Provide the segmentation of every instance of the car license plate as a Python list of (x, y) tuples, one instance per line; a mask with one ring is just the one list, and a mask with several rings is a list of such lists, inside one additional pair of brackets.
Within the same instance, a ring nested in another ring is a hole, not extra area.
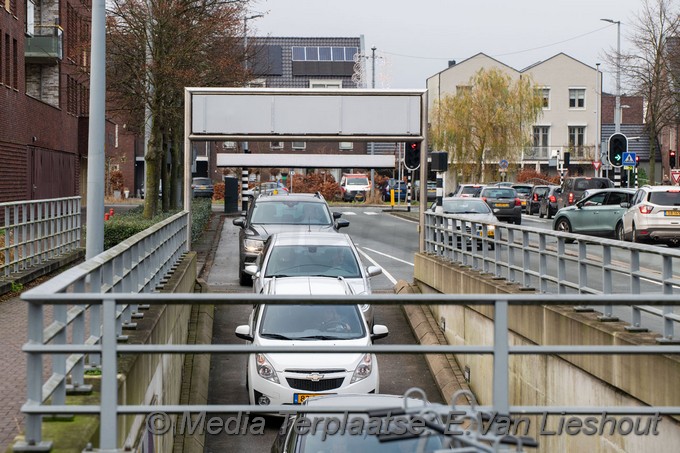
[(495, 206), (498, 207), (506, 208), (510, 206), (509, 205), (508, 203), (496, 203)]
[(322, 395), (320, 394), (304, 394), (296, 393), (294, 394), (293, 403), (296, 404), (303, 404), (306, 399)]
[(202, 185), (198, 187), (199, 189), (203, 190), (207, 189), (207, 186)]
[(526, 206), (526, 202), (527, 203), (524, 199), (522, 202), (521, 200), (521, 205), (524, 206)]
[(665, 211), (665, 215), (668, 216), (680, 216), (680, 211)]

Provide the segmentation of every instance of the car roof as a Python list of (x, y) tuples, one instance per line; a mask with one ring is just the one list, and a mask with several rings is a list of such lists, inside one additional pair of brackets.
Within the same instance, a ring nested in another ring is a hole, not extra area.
[(257, 198), (256, 203), (271, 202), (282, 202), (283, 199), (284, 202), (297, 201), (318, 202), (325, 203), (325, 199), (320, 194), (312, 193), (293, 193), (293, 194), (286, 192), (287, 195), (283, 198), (279, 195), (267, 194), (262, 194)]
[(267, 284), (265, 294), (288, 295), (350, 295), (354, 293), (351, 286), (342, 277), (302, 276), (295, 277), (275, 277)]
[(587, 189), (588, 194), (590, 195), (602, 192), (618, 192), (635, 193), (636, 189), (632, 188), (603, 188), (601, 189)]
[(338, 246), (347, 246), (351, 244), (351, 241), (346, 233), (330, 232), (318, 232), (300, 231), (298, 232), (287, 232), (277, 233), (271, 236), (272, 243), (276, 245), (315, 245)]
[(477, 197), (464, 197), (452, 196), (450, 197), (444, 197), (443, 196), (442, 201), (459, 201), (468, 203), (471, 202), (477, 202), (484, 203), (482, 199)]

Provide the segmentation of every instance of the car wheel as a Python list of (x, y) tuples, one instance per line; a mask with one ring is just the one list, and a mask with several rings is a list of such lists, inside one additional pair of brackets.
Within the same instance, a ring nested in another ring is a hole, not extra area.
[(552, 219), (553, 215), (551, 211), (550, 212), (550, 208), (548, 208), (547, 211), (547, 219)]
[(625, 235), (623, 226), (622, 222), (619, 222), (616, 227), (615, 232), (615, 238), (621, 241), (625, 241)]
[(252, 276), (249, 274), (242, 271), (241, 271), (239, 275), (239, 281), (240, 285), (245, 286), (252, 286), (253, 284)]
[[(555, 226), (556, 231), (564, 232), (567, 233), (571, 233), (572, 229), (569, 221), (565, 218), (560, 218), (557, 222)], [(574, 242), (573, 239), (565, 239), (565, 243), (570, 243)]]
[(631, 239), (631, 241), (635, 243), (640, 243), (639, 236), (638, 238), (636, 227), (634, 223), (632, 226)]
[(514, 223), (517, 225), (521, 225), (522, 221), (521, 222), (521, 217), (519, 217), (515, 219)]
[(670, 241), (666, 243), (667, 247), (671, 248), (675, 248), (680, 247), (680, 242), (676, 241)]

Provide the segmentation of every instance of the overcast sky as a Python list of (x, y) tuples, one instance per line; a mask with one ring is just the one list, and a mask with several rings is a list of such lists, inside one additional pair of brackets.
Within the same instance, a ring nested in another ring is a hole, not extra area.
[(248, 34), (262, 36), (308, 37), (355, 36), (365, 35), (365, 52), (370, 55), (372, 46), (376, 46), (376, 88), (424, 88), (427, 78), (446, 68), (449, 60), (461, 61), (482, 52), (518, 70), (562, 52), (591, 66), (602, 62), (605, 91), (615, 92), (615, 69), (604, 65), (604, 51), (616, 49), (617, 27), (599, 19), (608, 18), (621, 22), (621, 47), (627, 49), (626, 33), (642, 5), (641, 0), (338, 0), (253, 0), (249, 14), (265, 13), (265, 17), (248, 21)]

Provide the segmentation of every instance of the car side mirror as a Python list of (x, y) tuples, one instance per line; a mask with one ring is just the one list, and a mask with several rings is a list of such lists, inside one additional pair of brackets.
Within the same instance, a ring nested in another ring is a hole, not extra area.
[(238, 226), (242, 228), (245, 226), (245, 218), (243, 217), (238, 217), (240, 218), (235, 218), (232, 223), (234, 224), (232, 225)]
[(371, 338), (372, 341), (375, 341), (379, 339), (384, 338), (388, 336), (389, 332), (387, 327), (383, 325), (375, 324), (372, 329)]
[(350, 222), (348, 220), (344, 219), (338, 219), (335, 223), (336, 230), (337, 229), (338, 229), (350, 226)]
[(378, 266), (368, 266), (367, 269), (368, 276), (371, 277), (376, 276), (382, 274), (382, 268)]
[(253, 337), (251, 334), (249, 325), (239, 325), (235, 330), (235, 335), (239, 338), (249, 341), (253, 342)]
[(333, 219), (339, 219), (342, 215), (342, 213), (340, 212), (333, 211), (332, 213)]
[(259, 269), (257, 265), (249, 265), (244, 267), (244, 272), (252, 276), (257, 276)]
[(626, 208), (626, 209), (630, 208), (631, 204), (628, 202), (621, 202), (620, 205), (622, 208)]

